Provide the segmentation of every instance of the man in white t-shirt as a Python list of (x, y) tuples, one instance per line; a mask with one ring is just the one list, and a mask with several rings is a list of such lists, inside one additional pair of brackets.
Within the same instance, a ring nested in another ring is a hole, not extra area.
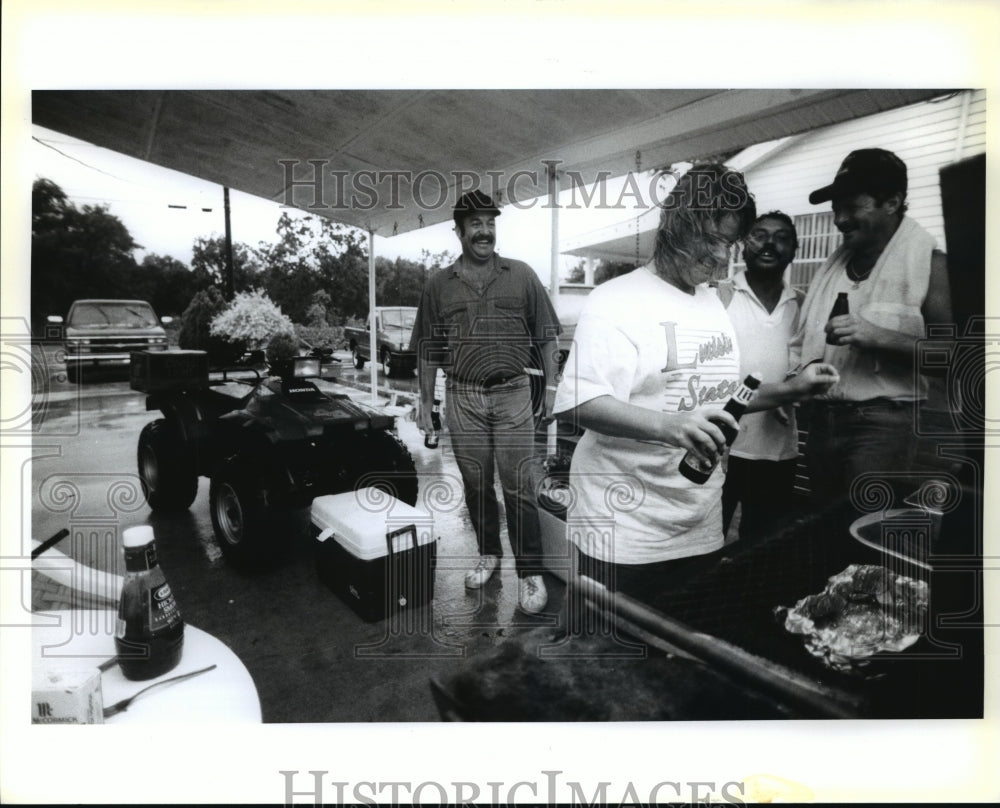
[[(744, 240), (743, 249), (746, 271), (719, 285), (719, 293), (734, 328), (740, 352), (740, 375), (756, 373), (763, 382), (782, 382), (788, 369), (788, 344), (797, 330), (803, 293), (792, 288), (785, 278), (786, 270), (795, 257), (798, 245), (796, 229), (791, 218), (783, 212), (773, 211), (759, 216)], [(770, 525), (793, 511), (793, 494), (798, 452), (798, 436), (793, 407), (787, 407), (763, 412), (749, 413), (740, 420), (740, 432), (730, 450), (723, 493), (723, 530), (727, 533), (738, 504), (740, 508), (739, 536), (744, 539), (763, 534)]]
[[(573, 454), (570, 476), (570, 502), (567, 512), (568, 539), (578, 548), (579, 571), (607, 586), (646, 601), (689, 570), (694, 560), (709, 557), (723, 545), (721, 494), (724, 472), (719, 468), (701, 486), (681, 474), (678, 467), (687, 450), (713, 463), (727, 446), (720, 422), (737, 429), (737, 422), (720, 408), (739, 387), (739, 351), (733, 327), (717, 295), (705, 285), (725, 272), (733, 243), (746, 235), (757, 213), (742, 175), (717, 164), (694, 166), (679, 181), (663, 205), (653, 258), (644, 266), (599, 286), (589, 295), (578, 324), (553, 407), (554, 415), (586, 429)], [(750, 407), (776, 407), (825, 389), (837, 379), (833, 368), (817, 363), (788, 383), (762, 385)]]

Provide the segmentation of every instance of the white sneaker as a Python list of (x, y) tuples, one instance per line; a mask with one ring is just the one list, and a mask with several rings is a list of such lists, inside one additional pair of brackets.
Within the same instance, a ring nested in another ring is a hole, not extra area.
[(498, 557), (493, 555), (485, 555), (481, 556), (475, 567), (466, 574), (465, 579), (465, 587), (471, 589), (477, 589), (483, 586), (489, 579), (497, 568), (499, 561)]
[(547, 603), (547, 591), (541, 575), (530, 575), (519, 579), (519, 607), (528, 614), (536, 614), (542, 611)]

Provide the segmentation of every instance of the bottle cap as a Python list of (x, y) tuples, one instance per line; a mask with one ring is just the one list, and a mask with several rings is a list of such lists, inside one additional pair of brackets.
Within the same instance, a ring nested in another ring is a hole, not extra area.
[(136, 548), (144, 546), (155, 540), (153, 529), (150, 525), (142, 525), (126, 529), (122, 532), (124, 548)]
[(759, 371), (754, 371), (746, 376), (744, 383), (749, 389), (756, 390), (760, 385), (763, 374)]

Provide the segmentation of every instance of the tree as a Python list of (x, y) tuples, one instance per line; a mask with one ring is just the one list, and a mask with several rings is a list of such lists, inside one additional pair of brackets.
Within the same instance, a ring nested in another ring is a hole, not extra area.
[[(200, 290), (212, 285), (225, 291), (226, 257), (225, 237), (213, 236), (209, 238), (200, 237), (195, 240), (192, 250), (191, 268), (194, 274), (194, 287)], [(236, 293), (247, 291), (258, 283), (261, 266), (258, 254), (254, 249), (240, 242), (232, 243), (234, 289)]]
[(32, 189), (31, 311), (34, 322), (39, 325), (49, 313), (65, 314), (73, 300), (84, 297), (133, 297), (132, 284), (136, 281), (134, 251), (140, 248), (120, 219), (109, 213), (105, 206), (84, 205), (81, 210), (76, 207), (56, 183), (44, 178), (34, 181)]
[(584, 283), (586, 276), (585, 267), (585, 263), (582, 258), (575, 266), (570, 269), (567, 275), (566, 280), (567, 283)]
[(636, 268), (634, 264), (625, 262), (621, 263), (602, 261), (599, 267), (595, 270), (594, 277), (594, 284), (599, 285), (611, 279), (628, 273), (632, 271)]
[[(365, 255), (359, 231), (328, 219), (305, 215), (293, 216), (287, 211), (281, 214), (276, 230), (279, 240), (276, 244), (262, 243), (257, 250), (264, 268), (261, 283), (273, 300), (296, 322), (307, 322), (309, 302), (317, 291), (327, 290), (333, 303), (327, 307), (328, 313), (340, 315), (354, 313), (356, 295), (361, 285), (366, 289), (367, 272), (363, 268)], [(346, 291), (346, 300), (341, 299)]]
[(178, 339), (179, 347), (183, 349), (203, 350), (208, 353), (210, 362), (215, 366), (235, 363), (243, 354), (246, 346), (242, 343), (233, 343), (222, 337), (213, 336), (210, 331), (211, 322), (226, 309), (227, 304), (221, 291), (215, 286), (210, 286), (196, 293), (182, 315)]
[(175, 316), (184, 311), (192, 299), (194, 292), (194, 275), (187, 265), (172, 257), (149, 253), (143, 259), (136, 272), (137, 279), (133, 286), (137, 291), (137, 297), (147, 300), (151, 303), (158, 314)]

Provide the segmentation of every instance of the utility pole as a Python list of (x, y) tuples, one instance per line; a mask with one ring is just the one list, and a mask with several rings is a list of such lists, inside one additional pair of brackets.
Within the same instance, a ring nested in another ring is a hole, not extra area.
[(225, 231), (225, 281), (226, 299), (231, 302), (235, 297), (234, 281), (234, 274), (231, 232), (230, 209), (229, 188), (224, 186), (224, 209)]

